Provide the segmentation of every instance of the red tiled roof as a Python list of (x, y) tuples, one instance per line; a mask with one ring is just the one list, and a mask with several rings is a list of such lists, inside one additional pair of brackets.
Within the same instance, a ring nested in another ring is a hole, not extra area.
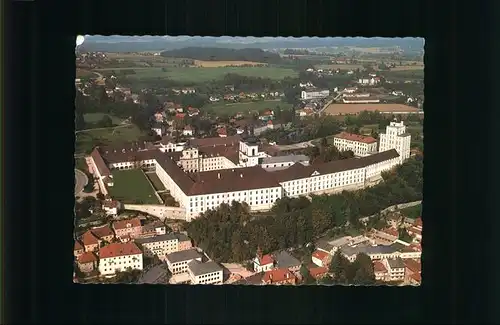
[(113, 231), (108, 225), (104, 225), (104, 226), (92, 229), (91, 230), (91, 231), (97, 238), (101, 238), (109, 236), (114, 236), (114, 232)]
[(82, 235), (81, 240), (82, 242), (85, 246), (90, 245), (98, 244), (98, 238), (89, 230)]
[(186, 125), (184, 129), (185, 130), (192, 130), (192, 127), (190, 125)]
[(268, 254), (263, 256), (262, 257), (259, 261), (259, 263), (261, 266), (270, 264), (274, 263), (274, 260), (272, 256)]
[(75, 251), (84, 249), (84, 248), (81, 243), (77, 240), (75, 240), (74, 249)]
[(309, 267), (309, 272), (312, 277), (316, 279), (319, 277), (328, 273), (328, 268), (324, 267), (311, 267), (310, 269)]
[(390, 235), (397, 237), (399, 237), (399, 233), (396, 229), (392, 228), (386, 228), (388, 229), (380, 230), (383, 232)]
[(114, 200), (111, 201), (107, 200), (105, 202), (104, 200), (103, 206), (109, 208), (116, 208), (118, 205), (118, 201)]
[(403, 260), (404, 263), (406, 268), (407, 268), (413, 272), (421, 272), (421, 263), (415, 260), (409, 259)]
[(100, 249), (99, 254), (101, 259), (104, 258), (110, 258), (120, 256), (124, 256), (141, 254), (142, 252), (135, 243), (131, 242), (125, 243), (113, 243), (106, 246)]
[(413, 249), (415, 251), (421, 251), (421, 245), (419, 244), (415, 244), (411, 243), (409, 247)]
[(374, 272), (387, 272), (387, 270), (385, 266), (384, 266), (382, 262), (378, 261), (374, 261), (373, 264), (374, 268)]
[(349, 133), (345, 132), (342, 132), (334, 136), (337, 138), (343, 139), (347, 140), (352, 141), (355, 141), (365, 143), (374, 143), (378, 141), (376, 139), (372, 137)]
[(421, 273), (414, 273), (410, 275), (411, 278), (419, 283), (421, 282)]
[(78, 263), (83, 264), (87, 263), (96, 262), (97, 260), (97, 258), (95, 254), (91, 252), (86, 252), (81, 255), (77, 258)]
[(184, 113), (178, 113), (174, 116), (179, 119), (183, 119), (184, 118), (186, 114)]
[[(113, 224), (113, 228), (116, 230), (117, 229), (124, 229), (134, 227), (141, 227), (141, 222), (139, 218), (133, 218), (131, 219), (115, 221)], [(129, 227), (126, 225), (130, 225)]]
[(262, 280), (266, 283), (270, 282), (272, 283), (284, 281), (286, 280), (295, 278), (294, 274), (290, 271), (287, 269), (276, 269), (265, 272), (265, 273)]
[(320, 260), (322, 260), (326, 258), (329, 254), (323, 251), (322, 251), (317, 250), (312, 253), (312, 257), (316, 258)]
[(416, 234), (421, 235), (421, 230), (415, 227), (410, 227), (409, 230), (409, 232)]
[(238, 135), (234, 135), (236, 136), (230, 136), (225, 138), (215, 137), (207, 138), (193, 139), (189, 141), (189, 144), (200, 147), (216, 146), (233, 145), (239, 144), (240, 139), (242, 138)]
[(227, 135), (227, 132), (225, 128), (221, 128), (217, 130), (217, 133), (220, 135)]
[(423, 224), (422, 221), (421, 217), (418, 217), (415, 221), (414, 225), (418, 227), (422, 227)]
[(96, 146), (93, 151), (92, 150), (91, 156), (101, 176), (107, 176), (111, 175), (111, 173), (107, 165), (104, 161)]

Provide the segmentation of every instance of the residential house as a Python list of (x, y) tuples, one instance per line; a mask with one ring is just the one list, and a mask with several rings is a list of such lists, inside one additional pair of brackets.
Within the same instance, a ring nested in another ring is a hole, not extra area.
[(420, 242), (422, 239), (422, 220), (420, 217), (415, 220), (413, 225), (408, 228), (408, 233), (413, 236), (414, 236), (417, 241)]
[(234, 85), (225, 85), (225, 89), (229, 90), (230, 91), (234, 91), (235, 87), (234, 89)]
[(99, 271), (101, 275), (113, 275), (117, 272), (124, 271), (128, 269), (132, 269), (143, 270), (143, 256), (142, 252), (135, 243), (131, 242), (126, 243), (112, 243), (100, 249), (99, 254)]
[(178, 250), (180, 251), (189, 250), (193, 248), (191, 239), (186, 235), (178, 232), (173, 234), (177, 237), (178, 243)]
[(410, 284), (420, 284), (421, 280), (421, 264), (420, 260), (412, 259), (406, 259), (408, 260), (404, 260), (405, 270), (405, 282), (409, 283)]
[(92, 252), (86, 252), (77, 257), (77, 262), (78, 266), (81, 272), (88, 273), (88, 272), (92, 272), (97, 266), (97, 264), (98, 260), (96, 255)]
[(193, 136), (193, 127), (189, 126), (191, 125), (187, 125), (184, 127), (183, 134), (185, 136)]
[(196, 108), (188, 107), (188, 115), (191, 117), (199, 115), (200, 111), (198, 108)]
[(134, 218), (130, 219), (114, 221), (112, 226), (114, 231), (117, 238), (121, 239), (126, 237), (135, 238), (140, 236), (142, 232), (142, 227), (141, 222), (139, 218)]
[(266, 121), (274, 119), (274, 112), (271, 110), (265, 110), (259, 117), (259, 119), (263, 121)]
[(220, 98), (219, 98), (215, 96), (210, 96), (209, 99), (210, 102), (216, 102), (220, 101)]
[(274, 267), (274, 261), (273, 257), (269, 254), (265, 255), (263, 255), (262, 251), (259, 246), (256, 256), (253, 260), (253, 267), (255, 272), (264, 272), (270, 270)]
[(398, 258), (390, 258), (382, 260), (383, 263), (388, 272), (387, 281), (403, 281), (405, 277), (405, 265), (403, 261), (400, 257), (396, 257)]
[(288, 269), (293, 272), (298, 271), (300, 271), (299, 270), (301, 266), (301, 262), (297, 259), (285, 251), (281, 251), (273, 255), (273, 257), (276, 263), (277, 264), (275, 264), (278, 269)]
[(80, 242), (81, 241), (75, 240), (74, 249), (74, 256), (77, 257), (85, 252), (85, 248), (84, 247)]
[(280, 269), (275, 269), (267, 271), (264, 275), (262, 279), (263, 284), (268, 285), (295, 285), (297, 282), (297, 278), (289, 269), (285, 268), (278, 268)]
[(157, 135), (159, 136), (163, 136), (165, 134), (166, 130), (164, 125), (163, 122), (153, 122), (151, 126), (151, 130)]
[(374, 261), (373, 264), (374, 269), (375, 279), (379, 281), (385, 281), (386, 278), (388, 274), (388, 270), (387, 269), (381, 261)]
[(220, 138), (221, 137), (227, 137), (227, 131), (225, 127), (221, 127), (223, 128), (219, 128), (217, 131), (217, 132)]
[(393, 228), (387, 228), (389, 229), (380, 230), (372, 229), (367, 235), (368, 237), (374, 239), (377, 244), (384, 245), (388, 245), (393, 243), (398, 239), (399, 235), (397, 230)]
[(202, 263), (202, 255), (195, 249), (188, 250), (180, 251), (168, 254), (165, 259), (167, 263), (168, 268), (172, 274), (177, 274), (187, 272), (189, 262), (196, 260)]
[(111, 216), (116, 216), (118, 213), (120, 208), (120, 204), (118, 201), (114, 200), (105, 200), (102, 205), (103, 210), (106, 212), (106, 215)]
[(186, 241), (183, 234), (170, 233), (166, 234), (150, 237), (136, 239), (135, 242), (142, 249), (145, 256), (150, 257), (157, 256), (161, 261), (165, 260), (167, 255), (175, 252), (182, 251), (192, 248), (192, 247), (187, 248), (183, 245)]
[(325, 267), (329, 265), (331, 261), (332, 257), (329, 253), (319, 250), (317, 250), (312, 253), (312, 262), (316, 265), (320, 267)]
[(192, 94), (196, 93), (196, 90), (193, 88), (185, 88), (180, 91), (184, 94)]
[(203, 263), (195, 259), (188, 263), (187, 268), (188, 273), (190, 277), (191, 284), (223, 284), (223, 270), (221, 266), (214, 262), (210, 261)]
[(162, 223), (159, 221), (155, 221), (157, 222), (154, 222), (142, 225), (142, 229), (141, 233), (139, 237), (141, 238), (154, 237), (152, 236), (162, 235), (166, 234), (166, 226)]
[(115, 236), (113, 230), (107, 225), (103, 225), (105, 226), (98, 227), (91, 229), (91, 232), (101, 241), (110, 242), (113, 240)]
[(309, 267), (309, 272), (312, 277), (317, 280), (327, 275), (328, 273), (328, 268), (326, 267)]
[(92, 233), (93, 232), (89, 230), (83, 234), (81, 238), (81, 243), (82, 241), (85, 251), (86, 252), (90, 252), (99, 250), (100, 240)]
[(160, 123), (164, 121), (164, 114), (163, 116), (162, 112), (156, 112), (154, 115), (154, 119), (156, 122), (160, 122)]

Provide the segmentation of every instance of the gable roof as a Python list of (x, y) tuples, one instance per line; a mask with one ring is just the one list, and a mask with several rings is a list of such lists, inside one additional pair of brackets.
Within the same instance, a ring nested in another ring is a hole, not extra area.
[(84, 264), (94, 262), (98, 261), (96, 255), (92, 252), (85, 252), (79, 256), (77, 260), (79, 264)]
[(299, 266), (301, 265), (301, 262), (297, 259), (285, 251), (281, 251), (273, 255), (275, 260), (277, 263), (277, 267), (280, 268), (287, 268)]
[(141, 223), (140, 219), (136, 217), (131, 219), (121, 220), (116, 221), (113, 223), (113, 227), (115, 230), (120, 229), (133, 228), (137, 227), (141, 227)]
[(113, 257), (124, 256), (142, 254), (142, 252), (137, 246), (134, 242), (128, 242), (126, 243), (113, 243), (106, 246), (100, 249), (99, 254), (100, 258), (111, 258)]
[(82, 235), (81, 240), (82, 242), (85, 246), (90, 245), (94, 245), (99, 243), (99, 239), (89, 230)]
[(209, 261), (205, 263), (200, 262), (196, 260), (192, 260), (192, 261), (188, 263), (188, 267), (195, 276), (198, 276), (210, 273), (218, 272), (219, 271), (223, 271), (222, 267), (213, 261)]
[(295, 277), (293, 273), (286, 268), (278, 268), (280, 269), (275, 269), (265, 272), (264, 277), (263, 275), (262, 281), (266, 283), (271, 282), (269, 283), (280, 282), (291, 279), (295, 279)]
[(111, 175), (111, 173), (107, 165), (104, 161), (96, 146), (93, 151), (92, 150), (91, 156), (101, 176), (107, 176)]
[(81, 243), (77, 240), (75, 240), (74, 249), (74, 251), (79, 250), (85, 249), (84, 248)]
[(103, 226), (91, 229), (91, 231), (97, 238), (101, 238), (109, 236), (114, 236), (114, 232), (113, 231), (108, 225), (105, 225)]

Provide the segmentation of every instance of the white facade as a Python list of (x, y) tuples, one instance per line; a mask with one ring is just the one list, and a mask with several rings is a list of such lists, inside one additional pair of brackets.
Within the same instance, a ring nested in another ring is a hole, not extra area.
[(239, 158), (240, 166), (245, 167), (250, 167), (255, 166), (259, 164), (259, 158), (264, 158), (269, 156), (263, 152), (259, 152), (258, 144), (256, 143), (247, 142), (241, 141), (239, 145)]
[(223, 271), (219, 270), (212, 272), (204, 274), (196, 275), (188, 268), (188, 272), (191, 282), (191, 284), (222, 284), (223, 282)]
[(308, 90), (305, 90), (301, 91), (301, 99), (305, 100), (312, 99), (316, 99), (325, 98), (329, 96), (330, 95), (330, 91), (328, 90), (312, 90), (306, 91)]
[(406, 127), (402, 121), (400, 122), (392, 122), (386, 127), (386, 131), (384, 134), (380, 134), (380, 139), (379, 152), (388, 151), (386, 150), (395, 149), (400, 156), (400, 161), (402, 162), (410, 157), (410, 153), (411, 135), (406, 132)]
[(139, 254), (120, 256), (105, 258), (100, 258), (99, 265), (99, 271), (101, 275), (113, 275), (117, 272), (124, 271), (128, 268), (140, 270), (144, 269), (143, 268), (143, 253)]
[(193, 258), (180, 261), (176, 262), (172, 262), (167, 259), (169, 258), (166, 259), (168, 268), (172, 274), (178, 274), (183, 273), (188, 271), (188, 265), (192, 260), (196, 260), (200, 262), (202, 261), (202, 257), (196, 257), (198, 258)]
[(371, 77), (373, 78), (362, 78), (358, 79), (358, 83), (364, 85), (371, 85), (369, 86), (377, 85), (380, 81), (379, 79), (375, 78)]
[(158, 236), (156, 237), (152, 237), (151, 240), (145, 240), (137, 239), (135, 243), (139, 243), (142, 247), (145, 256), (150, 257), (157, 256), (161, 261), (165, 260), (166, 255), (179, 250), (179, 243), (178, 239), (173, 236)]
[(156, 135), (161, 136), (162, 136), (162, 128), (158, 128), (154, 127), (150, 129), (154, 132), (155, 132)]
[(365, 156), (370, 155), (377, 152), (377, 142), (375, 141), (370, 143), (359, 141), (354, 140), (350, 140), (345, 138), (334, 136), (334, 146), (340, 150), (338, 151), (344, 151), (351, 150), (357, 156)]

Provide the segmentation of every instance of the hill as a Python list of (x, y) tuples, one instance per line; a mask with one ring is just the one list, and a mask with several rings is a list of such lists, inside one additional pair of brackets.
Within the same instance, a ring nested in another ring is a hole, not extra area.
[(186, 58), (203, 61), (243, 61), (267, 63), (274, 64), (278, 64), (283, 62), (279, 54), (267, 52), (260, 49), (253, 48), (237, 49), (220, 48), (210, 47), (186, 47), (188, 48), (177, 49), (161, 52), (161, 56), (168, 57)]

